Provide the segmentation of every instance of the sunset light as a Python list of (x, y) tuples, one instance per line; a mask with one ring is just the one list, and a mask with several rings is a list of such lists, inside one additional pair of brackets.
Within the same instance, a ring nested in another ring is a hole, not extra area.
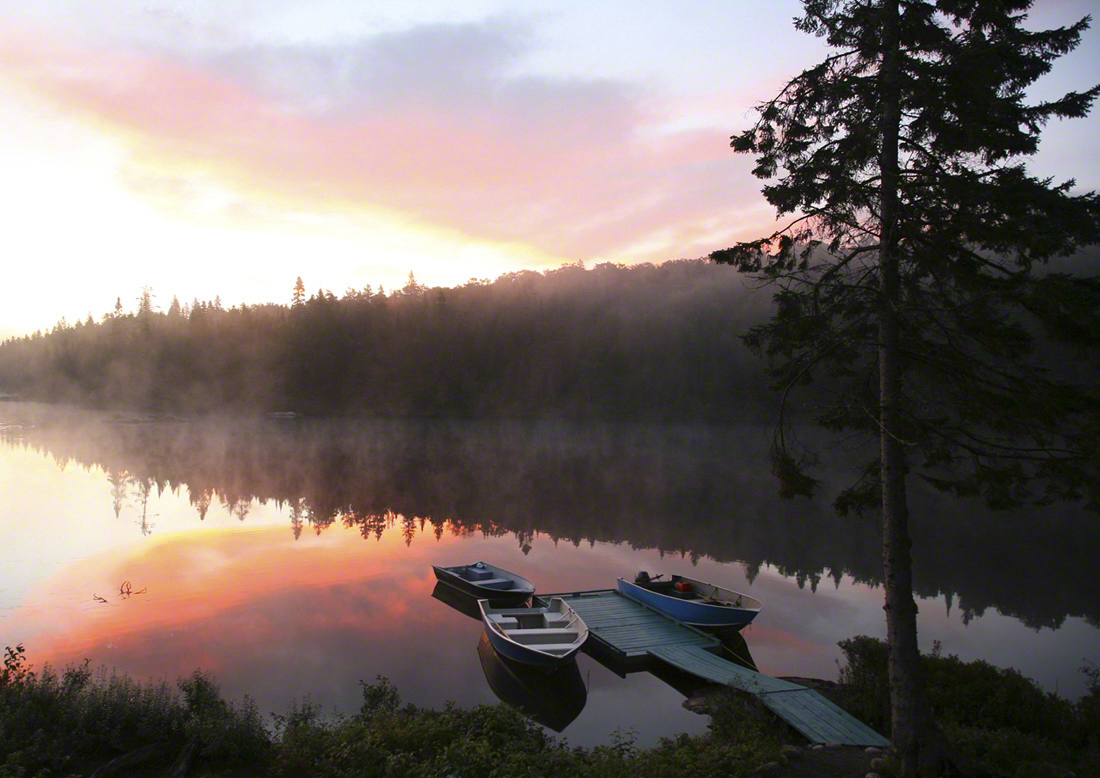
[(94, 0), (0, 0), (0, 589), (0, 774), (296, 777), (302, 775), (774, 775), (1087, 775), (1100, 766), (1100, 184), (1100, 20), (1096, 0)]
[[(784, 74), (817, 58), (819, 44), (789, 26), (799, 5), (704, 4), (683, 15), (672, 4), (619, 13), (611, 5), (535, 3), (518, 12), (511, 5), (486, 1), (459, 11), (447, 4), (372, 4), (372, 13), (349, 13), (345, 3), (212, 4), (0, 3), (0, 159), (6, 179), (1, 201), (9, 279), (20, 291), (0, 318), (0, 337), (112, 311), (117, 296), (128, 311), (145, 285), (152, 288), (162, 311), (175, 295), (183, 302), (220, 298), (228, 304), (286, 301), (295, 278), (302, 275), (309, 289), (398, 288), (412, 270), (423, 284), (451, 286), (520, 269), (544, 270), (575, 262), (656, 262), (702, 255), (767, 228), (774, 218), (744, 160), (730, 153), (727, 137), (745, 123), (752, 103), (779, 84)], [(1097, 133), (1078, 123), (1071, 141), (1080, 185), (1094, 184)], [(1095, 31), (1065, 67), (1066, 80), (1096, 52)], [(615, 25), (623, 27), (613, 42), (594, 32)]]

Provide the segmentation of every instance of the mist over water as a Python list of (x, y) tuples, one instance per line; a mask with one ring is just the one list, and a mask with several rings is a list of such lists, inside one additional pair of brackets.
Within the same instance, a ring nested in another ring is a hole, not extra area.
[[(836, 678), (837, 640), (857, 634), (884, 634), (876, 521), (836, 518), (826, 496), (814, 501), (781, 502), (767, 467), (768, 430), (757, 426), (411, 421), (283, 418), (158, 418), (4, 402), (0, 404), (0, 529), (5, 536), (0, 577), (0, 626), (5, 644), (26, 643), (32, 663), (90, 660), (143, 677), (177, 676), (199, 667), (212, 670), (227, 693), (254, 696), (263, 711), (281, 711), (294, 697), (353, 711), (359, 703), (358, 680), (386, 674), (409, 701), (425, 705), (494, 703), (477, 653), (480, 625), (432, 597), (432, 565), (487, 560), (534, 580), (541, 592), (603, 588), (636, 571), (683, 572), (746, 592), (764, 601), (764, 611), (744, 637), (759, 667), (770, 674)], [(1072, 697), (1084, 689), (1078, 666), (1100, 658), (1099, 528), (1073, 506), (995, 514), (919, 491), (913, 497), (916, 576), (922, 646), (940, 639), (945, 652), (1017, 667), (1052, 690)], [(605, 742), (615, 728), (635, 729), (643, 743), (706, 723), (681, 709), (682, 692), (644, 672), (622, 679), (586, 656), (580, 667), (588, 688), (585, 709), (563, 733), (574, 744)], [(823, 474), (836, 486), (849, 476), (842, 465)], [(125, 580), (143, 594), (120, 595)]]

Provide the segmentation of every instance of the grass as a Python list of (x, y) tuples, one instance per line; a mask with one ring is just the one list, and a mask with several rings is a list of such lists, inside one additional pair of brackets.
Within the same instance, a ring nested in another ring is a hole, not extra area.
[[(351, 716), (325, 716), (308, 700), (277, 716), (267, 725), (251, 700), (237, 705), (224, 699), (212, 677), (198, 671), (176, 683), (143, 683), (103, 670), (93, 672), (86, 666), (32, 673), (21, 646), (8, 648), (0, 678), (0, 778), (46, 778), (88, 775), (111, 760), (151, 745), (151, 755), (126, 775), (162, 775), (187, 744), (196, 744), (191, 776), (316, 776), (323, 778), (554, 776), (735, 778), (750, 775), (765, 762), (786, 762), (781, 748), (799, 738), (754, 700), (728, 694), (715, 698), (708, 734), (667, 739), (650, 749), (638, 749), (628, 735), (596, 748), (572, 748), (504, 705), (433, 710), (402, 703), (398, 691), (384, 677), (362, 685), (363, 706)], [(925, 658), (924, 670), (938, 718), (958, 752), (980, 773), (1002, 776), (1100, 775), (1100, 668), (1088, 667), (1089, 692), (1076, 704), (1046, 693), (1018, 673), (979, 662), (965, 663), (936, 651)], [(888, 701), (885, 697), (885, 644), (859, 636), (840, 643), (847, 659), (835, 701), (882, 732), (889, 733)]]

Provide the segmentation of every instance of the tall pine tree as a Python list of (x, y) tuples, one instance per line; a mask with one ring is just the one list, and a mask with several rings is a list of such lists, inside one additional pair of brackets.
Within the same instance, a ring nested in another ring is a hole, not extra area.
[[(756, 176), (770, 180), (764, 195), (791, 224), (768, 237), (712, 254), (776, 287), (776, 314), (746, 337), (752, 347), (772, 360), (771, 370), (786, 400), (812, 383), (817, 401), (817, 421), (834, 431), (863, 433), (877, 442), (860, 481), (839, 495), (837, 509), (881, 511), (893, 742), (905, 774), (946, 768), (946, 748), (929, 710), (920, 677), (916, 616), (912, 587), (907, 484), (911, 471), (952, 494), (981, 495), (994, 507), (1079, 499), (1100, 510), (1100, 395), (1094, 370), (1068, 372), (1052, 355), (1072, 354), (1095, 367), (1100, 346), (1100, 278), (1055, 272), (1048, 261), (1100, 241), (1100, 202), (1096, 194), (1030, 175), (1022, 161), (1037, 150), (1041, 128), (1051, 119), (1083, 117), (1100, 93), (1100, 87), (1039, 103), (1028, 102), (1026, 90), (1079, 42), (1088, 17), (1066, 28), (1033, 32), (1024, 27), (1030, 2), (1006, 0), (804, 0), (805, 14), (795, 26), (826, 39), (836, 53), (791, 80), (776, 97), (760, 106), (756, 125), (731, 139), (734, 150), (757, 155)], [(809, 494), (818, 486), (804, 466), (812, 459), (793, 445), (781, 419), (772, 460), (784, 494)]]

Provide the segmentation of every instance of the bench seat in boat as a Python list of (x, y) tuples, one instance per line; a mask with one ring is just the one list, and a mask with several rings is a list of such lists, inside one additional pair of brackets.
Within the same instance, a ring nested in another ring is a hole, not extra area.
[(512, 580), (501, 578), (491, 578), (477, 581), (479, 586), (498, 590), (503, 590), (510, 589), (514, 586), (514, 582)]
[(546, 645), (561, 643), (565, 641), (575, 641), (578, 633), (562, 629), (527, 629), (511, 632), (509, 636), (516, 642), (525, 645), (536, 646), (542, 650)]
[(577, 644), (573, 642), (571, 643), (549, 644), (537, 644), (538, 649), (545, 652), (555, 654), (564, 654), (576, 648)]

